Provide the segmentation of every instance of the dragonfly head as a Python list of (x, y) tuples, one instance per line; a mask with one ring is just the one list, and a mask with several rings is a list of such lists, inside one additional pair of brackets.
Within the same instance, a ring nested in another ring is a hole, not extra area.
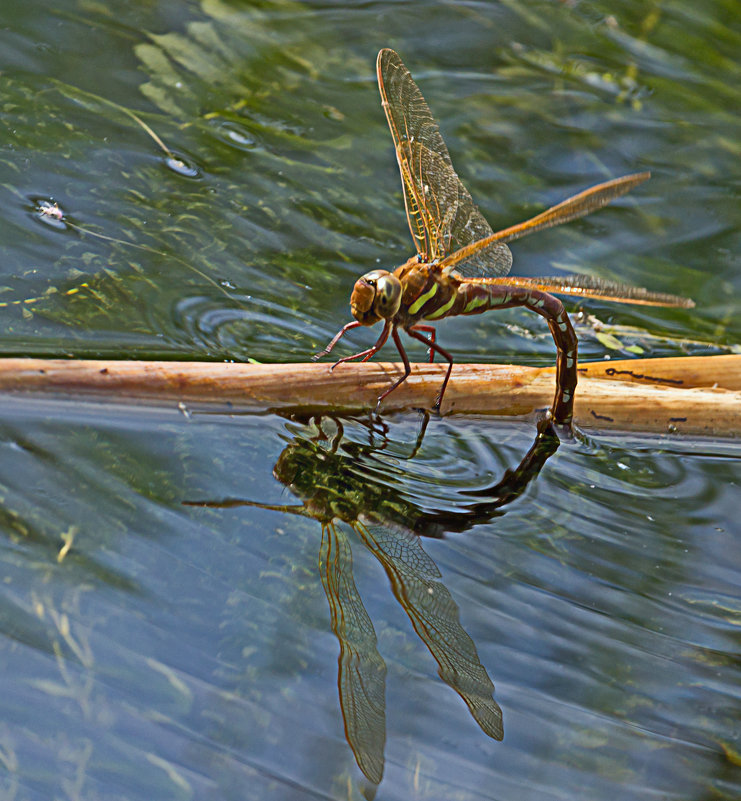
[(355, 319), (363, 325), (372, 325), (381, 320), (390, 320), (395, 316), (400, 307), (402, 295), (402, 287), (398, 278), (390, 272), (383, 270), (376, 270), (367, 273), (357, 280), (354, 286), (351, 298), (351, 310)]

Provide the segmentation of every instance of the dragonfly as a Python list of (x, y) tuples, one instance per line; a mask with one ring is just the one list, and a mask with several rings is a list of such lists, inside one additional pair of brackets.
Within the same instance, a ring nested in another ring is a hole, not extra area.
[(399, 335), (399, 329), (427, 346), (431, 363), (436, 353), (449, 364), (432, 410), (439, 412), (452, 370), (453, 356), (437, 343), (433, 322), (457, 315), (479, 314), (489, 310), (521, 306), (537, 313), (546, 319), (557, 349), (556, 388), (549, 419), (570, 430), (577, 379), (577, 337), (563, 304), (553, 293), (637, 304), (692, 308), (693, 300), (582, 275), (558, 277), (530, 277), (508, 276), (513, 258), (507, 243), (532, 233), (579, 218), (604, 206), (650, 178), (650, 172), (635, 173), (603, 182), (571, 197), (525, 221), (494, 233), (457, 175), (438, 126), (422, 94), (396, 51), (382, 48), (377, 57), (377, 75), (382, 104), (391, 131), (401, 176), (406, 214), (416, 253), (394, 271), (378, 269), (366, 273), (354, 284), (350, 304), (354, 320), (344, 326), (314, 360), (329, 354), (344, 335), (355, 328), (383, 322), (383, 328), (374, 346), (338, 360), (331, 368), (353, 360), (367, 361), (378, 352), (391, 337), (401, 357), (404, 372), (377, 398), (376, 413), (385, 398), (405, 381), (411, 373), (411, 365)]

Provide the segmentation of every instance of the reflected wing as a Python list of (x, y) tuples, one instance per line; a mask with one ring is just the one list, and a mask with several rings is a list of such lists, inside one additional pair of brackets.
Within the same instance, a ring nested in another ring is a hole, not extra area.
[[(466, 246), (491, 236), (494, 232), (479, 211), (454, 170), (448, 151), (426, 101), (398, 55), (392, 49), (382, 49), (377, 58), (377, 74), (382, 103), (393, 138), (402, 181), (409, 227), (419, 256), (426, 262), (432, 262)], [(512, 257), (506, 243), (494, 240), (490, 246), (479, 249), (467, 259), (462, 274), (501, 276), (506, 275), (512, 265)]]
[(355, 756), (358, 766), (371, 782), (378, 784), (382, 779), (384, 767), (385, 723), (385, 686), (386, 666), (377, 649), (377, 640), (373, 626), (354, 583), (350, 548), (345, 536), (331, 522), (323, 526), (321, 550), (321, 578), (330, 607), (332, 628), (339, 642), (338, 681), (341, 706), (347, 740)]
[(441, 678), (462, 697), (481, 729), (489, 736), (500, 741), (503, 737), (502, 711), (493, 698), (494, 686), (479, 660), (475, 645), (463, 628), (459, 620), (459, 609), (447, 589), (440, 580), (440, 573), (434, 562), (422, 548), (420, 540), (411, 530), (374, 523), (371, 517), (361, 517), (356, 529), (385, 568), (395, 595), (409, 616), (416, 631), (437, 661)]
[(639, 184), (651, 177), (649, 171), (625, 176), (599, 184), (565, 200), (530, 219), (492, 234), (476, 242), (471, 242), (444, 258), (440, 265), (444, 272), (448, 273), (454, 270), (464, 275), (472, 275), (466, 268), (471, 261), (477, 259), (480, 253), (487, 253), (495, 244), (512, 241), (537, 231), (565, 223), (589, 214), (625, 194)]

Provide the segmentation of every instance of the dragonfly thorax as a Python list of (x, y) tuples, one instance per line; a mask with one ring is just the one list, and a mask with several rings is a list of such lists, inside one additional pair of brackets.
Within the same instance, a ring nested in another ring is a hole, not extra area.
[(396, 276), (385, 270), (374, 270), (364, 275), (356, 281), (351, 297), (351, 310), (355, 319), (363, 325), (372, 325), (382, 320), (390, 320), (396, 315), (400, 307), (402, 295), (402, 284)]

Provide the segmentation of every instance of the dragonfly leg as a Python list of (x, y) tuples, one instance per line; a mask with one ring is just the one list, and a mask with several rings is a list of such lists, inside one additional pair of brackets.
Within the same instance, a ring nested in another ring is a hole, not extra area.
[(427, 332), (430, 336), (426, 344), (428, 344), (428, 349), (429, 363), (434, 363), (434, 350), (432, 346), (435, 342), (436, 338), (436, 329), (432, 326), (418, 324), (411, 327), (414, 330)]
[[(399, 336), (397, 328), (394, 326), (392, 330), (392, 337), (404, 364), (404, 374), (398, 379), (386, 390), (379, 396), (375, 412), (377, 414), (383, 400), (401, 384), (407, 379), (411, 372), (411, 366), (407, 355)], [(417, 337), (427, 342), (421, 335)]]
[(316, 354), (312, 357), (312, 361), (316, 361), (322, 357), (329, 354), (340, 339), (349, 331), (361, 325), (361, 323), (357, 321), (352, 321), (344, 326), (335, 336), (330, 342), (324, 350)]
[[(381, 334), (375, 344), (370, 348), (355, 354), (340, 359), (331, 366), (330, 370), (334, 370), (339, 364), (358, 359), (366, 361), (370, 358), (384, 345), (388, 338), (392, 325), (389, 321), (387, 321)], [(343, 330), (340, 334), (345, 330), (350, 328), (354, 324), (350, 323)], [(339, 339), (339, 335), (335, 338)]]
[(452, 356), (435, 342), (434, 335), (428, 340), (423, 335), (419, 333), (420, 326), (413, 326), (406, 330), (409, 335), (429, 345), (431, 351), (439, 353), (448, 363), (448, 368), (443, 382), (432, 411), (439, 412), (444, 394), (451, 374), (453, 364), (453, 360)]

